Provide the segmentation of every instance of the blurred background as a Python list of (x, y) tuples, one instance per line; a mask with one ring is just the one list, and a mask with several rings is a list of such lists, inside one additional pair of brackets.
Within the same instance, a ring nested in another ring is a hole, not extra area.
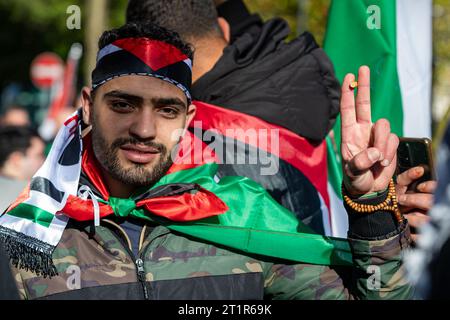
[[(0, 37), (2, 45), (2, 58), (0, 62), (0, 112), (2, 125), (31, 123), (46, 140), (50, 140), (61, 121), (78, 106), (78, 92), (82, 85), (89, 84), (89, 76), (95, 62), (98, 35), (105, 29), (119, 26), (124, 23), (127, 0), (0, 0)], [(433, 0), (433, 92), (432, 97), (433, 135), (438, 134), (440, 123), (446, 123), (450, 102), (450, 0)], [(330, 0), (244, 0), (251, 12), (258, 12), (266, 20), (276, 16), (281, 16), (287, 20), (292, 30), (291, 39), (307, 29), (315, 36), (318, 43), (322, 45), (326, 28)]]

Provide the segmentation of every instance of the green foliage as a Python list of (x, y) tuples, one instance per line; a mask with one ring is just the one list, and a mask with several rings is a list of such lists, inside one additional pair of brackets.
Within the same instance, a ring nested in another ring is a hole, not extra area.
[(125, 14), (128, 2), (127, 0), (116, 0), (112, 1), (109, 1), (109, 11), (110, 9), (109, 26), (112, 27), (117, 27), (123, 25), (125, 22)]
[[(447, 0), (434, 0), (434, 8), (433, 31), (433, 44), (435, 69), (436, 71), (435, 78), (438, 82), (440, 78), (447, 76), (443, 73), (449, 68), (447, 67), (450, 63), (450, 2)], [(448, 77), (445, 82), (448, 83)]]
[[(267, 0), (244, 0), (244, 1), (252, 12), (257, 12), (261, 14), (262, 18), (266, 20), (275, 17), (283, 17), (288, 23), (292, 30), (290, 38), (292, 38), (298, 35), (298, 20), (304, 17), (306, 21), (303, 21), (303, 27), (314, 35), (318, 43), (322, 44), (326, 26), (328, 8), (331, 0), (316, 0), (312, 1), (286, 0), (281, 1)], [(299, 12), (299, 2), (304, 3), (303, 12)]]
[(328, 12), (329, 6), (332, 0), (315, 0), (313, 1), (309, 1), (306, 9), (308, 17), (308, 21), (307, 28), (315, 37), (317, 42), (322, 46), (327, 24)]
[(278, 1), (270, 0), (244, 0), (251, 12), (256, 12), (260, 14), (264, 20), (266, 20), (275, 17), (282, 17), (287, 21), (291, 28), (292, 32), (291, 37), (296, 36), (297, 24), (297, 0), (276, 0)]

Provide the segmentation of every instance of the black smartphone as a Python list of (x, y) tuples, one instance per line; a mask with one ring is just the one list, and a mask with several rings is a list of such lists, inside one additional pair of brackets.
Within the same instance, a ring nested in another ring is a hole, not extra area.
[(418, 191), (416, 189), (420, 183), (431, 180), (436, 180), (435, 172), (432, 154), (431, 140), (427, 138), (410, 138), (402, 137), (400, 140), (399, 146), (397, 150), (397, 167), (396, 174), (398, 175), (407, 170), (414, 167), (420, 166), (424, 168), (424, 175), (415, 181), (409, 186), (408, 190)]

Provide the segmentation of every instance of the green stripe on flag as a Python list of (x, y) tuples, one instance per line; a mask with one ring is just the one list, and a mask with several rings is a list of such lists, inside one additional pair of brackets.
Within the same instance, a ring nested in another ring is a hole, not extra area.
[[(190, 226), (183, 224), (175, 224), (165, 225), (170, 229), (202, 239), (230, 247), (245, 252), (299, 262), (322, 265), (352, 265), (352, 255), (348, 242), (342, 239), (327, 237), (315, 234), (281, 232), (245, 227), (231, 227), (221, 224), (214, 225), (198, 223)], [(233, 212), (228, 212), (227, 215), (233, 215)]]
[(163, 223), (170, 229), (202, 239), (246, 252), (306, 263), (325, 265), (348, 265), (352, 263), (352, 256), (347, 239), (332, 238), (317, 234), (305, 225), (291, 212), (276, 202), (261, 185), (245, 177), (224, 177), (218, 183), (214, 179), (218, 164), (212, 163), (166, 175), (152, 188), (171, 183), (195, 183), (212, 192), (228, 205), (229, 210), (224, 214), (192, 222), (175, 223), (169, 222)]
[[(351, 1), (333, 1), (330, 8), (326, 35), (324, 43), (324, 48), (334, 64), (337, 78), (342, 81), (346, 73), (353, 73), (357, 76), (358, 68), (362, 65), (368, 65), (371, 70), (371, 90), (372, 118), (373, 122), (381, 118), (387, 118), (391, 123), (391, 131), (401, 136), (403, 132), (403, 113), (400, 86), (397, 69), (396, 22), (396, 0), (353, 0)], [(337, 145), (340, 151), (340, 116), (334, 127), (334, 132)], [(373, 22), (379, 22), (379, 30), (374, 26)]]
[(54, 217), (54, 215), (40, 208), (25, 203), (21, 203), (10, 211), (5, 214), (9, 214), (8, 215), (26, 219), (32, 221), (45, 227), (49, 227)]

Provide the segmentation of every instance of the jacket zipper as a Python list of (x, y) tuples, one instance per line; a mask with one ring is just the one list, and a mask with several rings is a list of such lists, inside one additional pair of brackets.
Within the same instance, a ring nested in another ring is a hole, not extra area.
[(138, 279), (141, 283), (143, 287), (143, 289), (145, 300), (149, 300), (149, 296), (145, 272), (143, 259), (139, 258), (135, 261), (135, 263), (137, 267), (137, 271)]
[(164, 233), (159, 235), (153, 239), (147, 244), (146, 248), (141, 248), (143, 249), (137, 260), (136, 257), (130, 248), (124, 242), (119, 236), (114, 233), (114, 231), (110, 230), (112, 234), (116, 237), (128, 253), (133, 260), (137, 270), (137, 275), (138, 281), (142, 284), (144, 296), (145, 300), (149, 300), (150, 298), (149, 292), (147, 284), (144, 266), (144, 261), (142, 260), (142, 256), (143, 256), (146, 250), (154, 240), (158, 238), (167, 234), (168, 233)]
[(122, 245), (130, 256), (134, 262), (137, 272), (137, 277), (138, 281), (142, 284), (145, 301), (150, 299), (147, 285), (143, 260), (141, 258), (141, 254), (136, 260), (136, 257), (132, 251), (124, 241), (117, 235), (115, 233), (113, 230), (109, 230), (113, 235)]

